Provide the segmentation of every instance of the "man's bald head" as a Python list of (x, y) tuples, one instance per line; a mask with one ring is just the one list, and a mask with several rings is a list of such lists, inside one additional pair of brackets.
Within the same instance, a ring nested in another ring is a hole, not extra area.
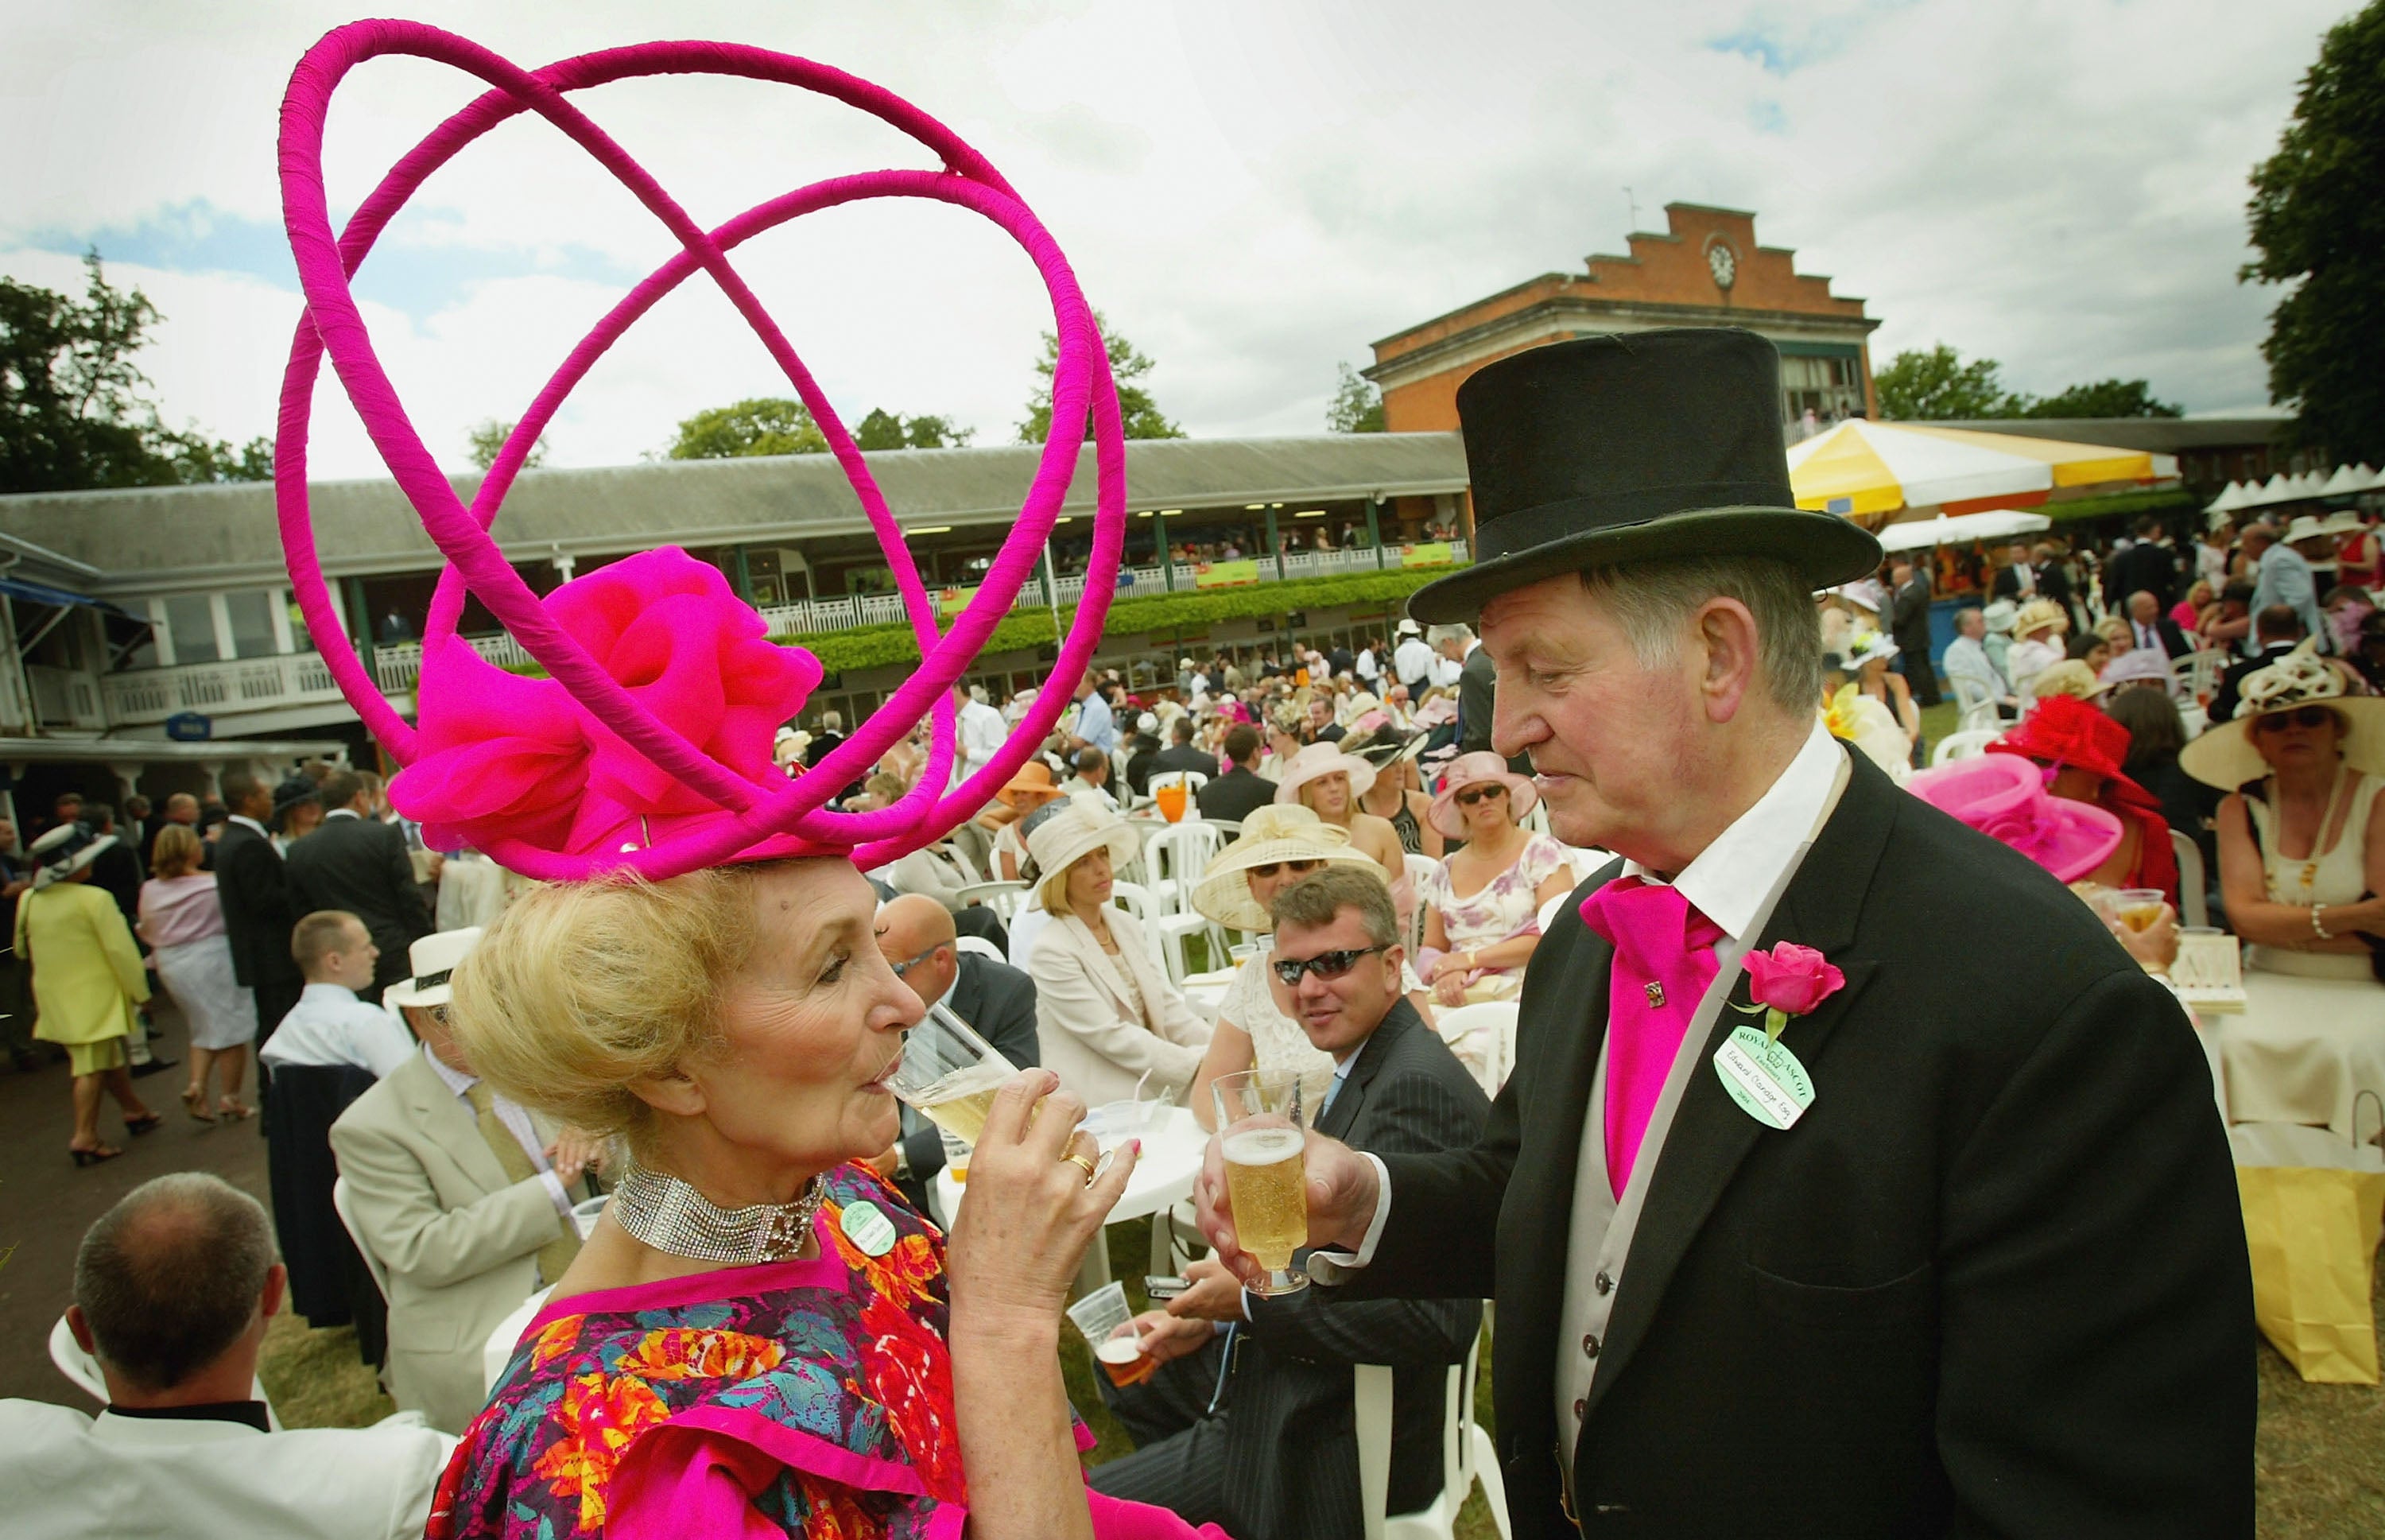
[(933, 1004), (949, 991), (957, 974), (956, 931), (952, 915), (933, 897), (916, 894), (898, 896), (884, 906), (878, 915), (877, 932), (880, 951), (890, 965), (904, 969), (903, 978), (924, 1003)]
[[(72, 1325), (114, 1380), (150, 1393), (172, 1392), (239, 1348), (251, 1359), (280, 1291), (271, 1232), (263, 1208), (254, 1198), (208, 1173), (186, 1172), (158, 1177), (135, 1189), (93, 1224), (80, 1247), (74, 1270)], [(235, 1378), (244, 1386), (250, 1370), (243, 1363)]]

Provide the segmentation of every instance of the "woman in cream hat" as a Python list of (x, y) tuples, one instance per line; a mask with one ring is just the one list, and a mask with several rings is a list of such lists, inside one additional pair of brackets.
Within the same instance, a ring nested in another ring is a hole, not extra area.
[(1428, 907), (1419, 971), (1433, 985), (1434, 999), (1444, 1006), (1513, 997), (1520, 989), (1526, 965), (1539, 942), (1538, 909), (1571, 889), (1576, 882), (1564, 849), (1547, 835), (1520, 827), (1539, 798), (1531, 779), (1509, 771), (1501, 755), (1481, 750), (1459, 756), (1444, 773), (1430, 820), (1445, 837), (1467, 841), (1419, 883), (1418, 901)]
[[(1281, 889), (1330, 864), (1382, 874), (1377, 865), (1350, 847), (1344, 831), (1323, 823), (1307, 808), (1266, 805), (1245, 819), (1242, 834), (1212, 858), (1191, 898), (1196, 911), (1226, 927), (1255, 936), (1258, 952), (1240, 964), (1219, 1008), (1213, 1036), (1191, 1090), (1192, 1112), (1205, 1128), (1215, 1120), (1206, 1087), (1216, 1077), (1254, 1068), (1297, 1072), (1304, 1078), (1304, 1105), (1317, 1106), (1329, 1087), (1334, 1061), (1310, 1043), (1301, 1026), (1279, 1008), (1264, 960), (1272, 945), (1274, 923), (1268, 906)], [(1405, 982), (1428, 1021), (1432, 1020), (1422, 984), (1410, 974)]]
[(1037, 903), (1051, 920), (1035, 939), (1028, 968), (1036, 987), (1039, 1046), (1043, 1065), (1089, 1106), (1173, 1090), (1180, 1101), (1200, 1066), (1211, 1034), (1164, 973), (1136, 918), (1112, 905), (1115, 869), (1139, 854), (1139, 839), (1122, 820), (1081, 798), (1029, 832), (1029, 848), (1040, 871)]
[(1377, 772), (1366, 760), (1343, 751), (1337, 744), (1321, 742), (1301, 748), (1283, 770), (1273, 799), (1279, 805), (1306, 806), (1324, 822), (1342, 829), (1355, 850), (1380, 863), (1394, 888), (1405, 879), (1404, 855), (1398, 835), (1386, 820), (1361, 810), (1358, 800), (1373, 783)]
[(2366, 896), (2385, 893), (2385, 813), (2379, 813), (2379, 790), (2385, 785), (2385, 698), (2348, 695), (2342, 677), (2306, 641), (2288, 656), (2245, 678), (2238, 715), (2193, 740), (2180, 754), (2180, 766), (2197, 780), (2227, 791), (2217, 816), (2220, 876), (2230, 927), (2255, 945), (2253, 963), (2274, 971), (2370, 981), (2371, 948), (2362, 936), (2385, 936), (2385, 897)]
[(2044, 670), (2067, 658), (2062, 638), (2070, 624), (2062, 606), (2053, 599), (2040, 598), (2020, 607), (2011, 629), (2015, 639), (2007, 654), (2007, 673), (2017, 691), (2026, 699), (2031, 693), (2029, 682)]

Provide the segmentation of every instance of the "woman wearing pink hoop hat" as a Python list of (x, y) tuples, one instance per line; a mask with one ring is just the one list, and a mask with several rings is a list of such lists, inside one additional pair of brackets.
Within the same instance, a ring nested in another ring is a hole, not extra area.
[[(1055, 243), (996, 170), (942, 125), (877, 87), (806, 60), (731, 44), (667, 42), (585, 56), (528, 72), (463, 39), (409, 21), (362, 21), (332, 31), (303, 58), (282, 105), (284, 213), (307, 303), (287, 377), (275, 479), (293, 593), (341, 689), (403, 770), (391, 795), (436, 845), (468, 844), (543, 883), (518, 899), (452, 975), (452, 1026), (476, 1073), (512, 1098), (624, 1145), (631, 1158), (600, 1221), (550, 1292), (458, 1447), (432, 1504), (431, 1539), (755, 1534), (1120, 1540), (1193, 1534), (1176, 1515), (1086, 1493), (1058, 1359), (1060, 1309), (1080, 1258), (1126, 1184), (1136, 1151), (1103, 1162), (1076, 1127), (1084, 1108), (1040, 1070), (1004, 1083), (973, 1153), (968, 1197), (948, 1241), (867, 1165), (898, 1126), (891, 1083), (924, 1007), (876, 945), (874, 895), (860, 873), (944, 836), (1008, 782), (1054, 724), (1104, 625), (1126, 523), (1121, 423), (1097, 327)], [(669, 547), (607, 565), (538, 599), (488, 536), (513, 475), (570, 388), (645, 309), (699, 273), (722, 290), (780, 364), (849, 473), (911, 620), (921, 663), (879, 714), (792, 780), (774, 764), (773, 737), (822, 679), (809, 653), (778, 645), (716, 570)], [(834, 409), (730, 260), (741, 243), (804, 212), (876, 197), (923, 197), (983, 216), (1021, 243), (1053, 296), (1058, 342), (1052, 435), (1015, 528), (973, 602), (943, 631), (897, 523)], [(537, 396), (468, 507), (438, 471), (370, 349), (348, 279), (420, 182), (488, 130), (528, 111), (576, 141), (664, 224), (681, 249), (601, 321)], [(575, 94), (622, 78), (672, 72), (798, 84), (868, 112), (923, 145), (935, 169), (870, 172), (798, 189), (706, 230), (580, 109)], [(402, 721), (343, 645), (315, 551), (304, 459), (312, 383), (326, 356), (448, 566), (426, 625), (418, 724)], [(1097, 478), (1092, 576), (1046, 689), (1002, 747), (955, 784), (955, 682), (1015, 600), (1066, 497), (1090, 423)], [(346, 73), (388, 54), (455, 65), (493, 88), (432, 131), (334, 232), (320, 165), (325, 116)], [(933, 712), (917, 783), (883, 808), (849, 815), (823, 805)], [(544, 678), (496, 670), (455, 634), (468, 590), (538, 659)]]

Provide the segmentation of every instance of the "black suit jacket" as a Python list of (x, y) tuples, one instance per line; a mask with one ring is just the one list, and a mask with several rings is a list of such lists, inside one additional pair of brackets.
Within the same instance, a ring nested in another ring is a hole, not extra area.
[(1931, 592), (1928, 579), (1917, 570), (1915, 575), (1903, 586), (1892, 593), (1890, 620), (1892, 638), (1902, 652), (1927, 651), (1930, 639), (1929, 620)]
[(2008, 565), (1996, 571), (1992, 586), (1992, 597), (2018, 601), (2022, 598), (2018, 568)]
[(1152, 774), (1180, 771), (1197, 773), (1215, 781), (1218, 775), (1218, 757), (1191, 745), (1172, 745), (1155, 755), (1152, 765)]
[[(957, 972), (947, 1006), (1018, 1070), (1037, 1066), (1036, 991), (1028, 973), (993, 959), (962, 952), (957, 954)], [(926, 1213), (927, 1184), (943, 1167), (946, 1159), (937, 1127), (907, 1109), (904, 1109), (902, 1143), (911, 1174), (901, 1185), (918, 1208)]]
[[(1387, 1511), (1410, 1512), (1426, 1505), (1442, 1487), (1442, 1432), (1448, 1365), (1463, 1361), (1480, 1328), (1478, 1301), (1357, 1300), (1314, 1288), (1279, 1298), (1254, 1298), (1225, 1400), (1227, 1454), (1222, 1477), (1231, 1534), (1357, 1540), (1362, 1532), (1351, 1366), (1387, 1363), (1394, 1368), (1392, 1446)], [(1424, 1156), (1465, 1148), (1481, 1135), (1491, 1107), (1480, 1086), (1404, 998), (1361, 1048), (1342, 1088), (1317, 1124), (1319, 1131), (1375, 1154)]]
[(1207, 820), (1242, 822), (1259, 808), (1273, 802), (1278, 784), (1240, 765), (1209, 781), (1195, 795), (1203, 817)]
[[(2166, 656), (2174, 660), (2193, 649), (2178, 622), (2165, 615), (2157, 619), (2153, 628)], [(2132, 620), (2130, 626), (2131, 639), (2135, 634), (2135, 626)]]
[[(1495, 668), (1486, 647), (1479, 645), (1464, 659), (1458, 685), (1459, 710), (1457, 745), (1460, 752), (1492, 751), (1492, 724), (1495, 701)], [(1532, 774), (1529, 756), (1509, 757), (1507, 763), (1512, 773)]]
[(256, 991), (261, 1044), (303, 988), (303, 981), (290, 950), (294, 920), (281, 857), (269, 841), (240, 822), (228, 822), (217, 844), (218, 887), (237, 982)]
[(2179, 563), (2174, 552), (2159, 545), (2141, 540), (2112, 559), (2104, 570), (2103, 587), (2105, 607), (2109, 611), (2126, 616), (2128, 596), (2140, 591), (2152, 593), (2164, 613), (2179, 599)]
[(402, 831), (393, 825), (354, 816), (327, 818), (316, 830), (292, 845), (285, 858), (285, 872), (293, 917), (326, 908), (354, 912), (364, 923), (380, 951), (370, 998), (377, 1000), (381, 991), (410, 976), (407, 954), (410, 945), (434, 928), (416, 881)]
[(2229, 664), (2222, 672), (2207, 711), (2209, 721), (2216, 723), (2231, 720), (2240, 705), (2241, 686), (2250, 674), (2277, 661), (2291, 651), (2296, 643), (2267, 644), (2256, 657), (2241, 658)]
[[(1769, 1132), (1737, 1108), (1706, 1062), (1698, 1064), (1660, 1155), (1621, 1280), (1569, 1476), (1585, 1533), (1662, 1535), (2246, 1535), (2252, 1532), (2254, 1365), (2249, 1268), (2232, 1168), (2203, 1053), (2173, 996), (2145, 976), (2080, 903), (2029, 861), (1904, 794), (1858, 755), (1846, 790), (1757, 941), (1818, 947), (1845, 973), (1845, 986), (1783, 1033), (1812, 1075), (1817, 1099), (1792, 1131)], [(1530, 963), (1521, 1000), (1518, 1059), (1480, 1146), (1455, 1157), (1385, 1156), (1392, 1197), (1378, 1254), (1349, 1291), (1496, 1297), (1495, 1426), (1516, 1536), (1549, 1540), (1575, 1533), (1562, 1513), (1554, 1371), (1564, 1290), (1576, 1163), (1605, 1023), (1612, 951), (1567, 902)], [(1743, 1018), (1726, 1012), (1705, 1052)]]

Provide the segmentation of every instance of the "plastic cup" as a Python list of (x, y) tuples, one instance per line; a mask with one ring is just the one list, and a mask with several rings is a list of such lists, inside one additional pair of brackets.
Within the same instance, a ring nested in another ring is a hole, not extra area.
[(1143, 1353), (1131, 1330), (1132, 1314), (1127, 1303), (1122, 1284), (1115, 1280), (1067, 1307), (1067, 1315), (1093, 1346), (1094, 1357), (1116, 1385), (1124, 1386), (1137, 1383), (1155, 1371), (1157, 1364)]
[(1180, 821), (1187, 808), (1187, 790), (1183, 783), (1177, 782), (1155, 788), (1154, 795), (1155, 803), (1163, 818), (1171, 823)]
[(2157, 922), (2166, 899), (2161, 890), (2131, 888), (2117, 890), (2113, 896), (2113, 907), (2116, 918), (2132, 932), (2144, 932)]

